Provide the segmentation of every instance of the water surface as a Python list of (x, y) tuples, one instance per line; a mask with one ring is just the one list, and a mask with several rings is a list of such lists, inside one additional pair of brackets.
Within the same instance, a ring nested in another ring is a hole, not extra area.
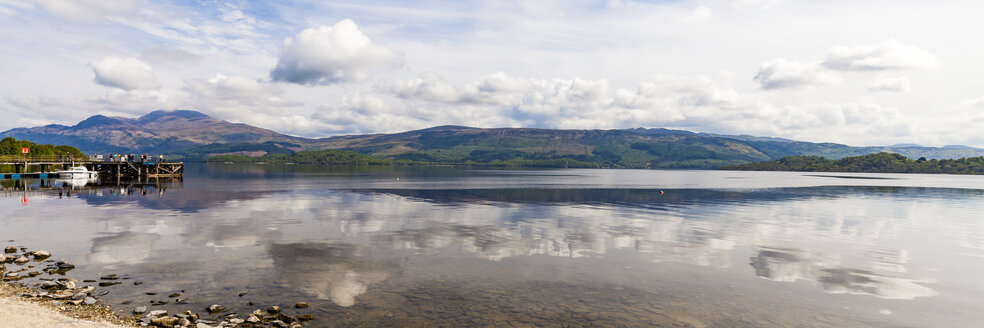
[[(273, 303), (288, 307), (301, 300), (313, 306), (293, 313), (319, 317), (308, 326), (562, 326), (912, 327), (979, 326), (984, 320), (984, 283), (978, 278), (984, 267), (984, 176), (883, 174), (823, 174), (774, 172), (610, 170), (491, 170), (433, 167), (330, 168), (301, 166), (188, 166), (183, 181), (118, 182), (110, 180), (78, 187), (56, 179), (0, 182), (0, 239), (33, 249), (44, 249), (79, 266), (69, 274), (82, 280), (112, 273), (130, 278), (101, 298), (123, 312), (158, 299), (170, 304), (153, 307), (177, 311), (220, 303), (242, 314)], [(189, 304), (174, 304), (166, 295), (179, 291)]]

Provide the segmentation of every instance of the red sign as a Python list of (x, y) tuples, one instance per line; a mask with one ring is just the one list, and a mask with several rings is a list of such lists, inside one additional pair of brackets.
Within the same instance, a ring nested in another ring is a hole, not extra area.
[(29, 149), (27, 148), (22, 148), (21, 150), (23, 154), (25, 154), (29, 153)]

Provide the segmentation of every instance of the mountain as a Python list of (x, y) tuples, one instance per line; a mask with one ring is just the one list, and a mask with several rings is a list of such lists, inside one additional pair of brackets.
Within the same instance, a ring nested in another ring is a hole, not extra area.
[(180, 110), (168, 111), (158, 110), (138, 118), (111, 117), (96, 115), (84, 120), (73, 126), (56, 125), (28, 128), (17, 128), (0, 133), (0, 137), (10, 137), (29, 140), (36, 143), (66, 144), (75, 146), (87, 153), (147, 153), (151, 154), (164, 153), (171, 154), (175, 153), (205, 155), (211, 147), (216, 153), (241, 152), (277, 152), (290, 153), (303, 149), (299, 143), (305, 143), (307, 139), (284, 135), (273, 131), (239, 123), (232, 123), (212, 118), (200, 112), (189, 110)]
[(17, 128), (0, 133), (0, 138), (9, 136), (38, 143), (65, 144), (77, 147), (87, 153), (132, 153), (165, 154), (172, 158), (200, 159), (223, 154), (255, 156), (267, 154), (292, 154), (306, 150), (348, 150), (389, 160), (458, 164), (480, 164), (512, 166), (615, 167), (652, 168), (708, 168), (779, 159), (786, 156), (809, 155), (834, 159), (883, 152), (898, 153), (911, 158), (942, 159), (983, 156), (984, 149), (963, 146), (923, 147), (916, 145), (900, 145), (881, 147), (856, 147), (832, 143), (815, 143), (767, 137), (724, 135), (658, 128), (644, 128), (601, 130), (566, 130), (523, 128), (476, 128), (461, 126), (442, 126), (399, 133), (339, 136), (317, 139), (295, 137), (248, 125), (218, 120), (196, 111), (177, 110), (173, 111), (155, 111), (138, 118), (93, 116), (73, 126), (53, 125), (29, 128)]

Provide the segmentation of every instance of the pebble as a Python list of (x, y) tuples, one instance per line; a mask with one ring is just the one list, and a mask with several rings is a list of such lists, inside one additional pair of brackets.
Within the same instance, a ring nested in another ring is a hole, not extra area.
[(14, 263), (20, 265), (27, 263), (29, 260), (28, 258), (24, 256), (20, 256), (14, 260)]
[(34, 251), (33, 253), (33, 257), (36, 259), (45, 259), (51, 256), (51, 255), (49, 252), (45, 251)]
[(309, 307), (308, 303), (304, 302), (298, 302), (295, 306), (295, 308), (305, 308)]
[(289, 325), (282, 321), (278, 320), (274, 320), (269, 323), (274, 327), (281, 328), (289, 328)]
[(134, 314), (142, 314), (148, 311), (146, 306), (137, 306), (133, 311)]
[(155, 318), (151, 320), (152, 324), (164, 327), (174, 327), (176, 323), (177, 324), (180, 319), (173, 317), (162, 317), (158, 318)]
[(158, 317), (162, 316), (167, 315), (167, 311), (165, 310), (154, 310), (147, 313), (146, 317)]
[(97, 300), (95, 298), (91, 297), (86, 297), (83, 301), (83, 303), (89, 305), (96, 304)]
[(308, 321), (316, 319), (315, 318), (315, 317), (309, 314), (305, 314), (298, 317), (298, 320), (304, 321)]
[(269, 306), (266, 311), (269, 313), (274, 314), (279, 313), (280, 311), (280, 307), (278, 306)]
[(254, 323), (258, 323), (262, 320), (255, 315), (256, 314), (251, 314), (246, 320), (246, 322)]
[(214, 304), (209, 306), (205, 310), (211, 314), (212, 314), (224, 311), (227, 309), (223, 306), (218, 304)]
[(17, 250), (17, 248), (13, 246), (7, 246), (4, 251), (6, 253), (15, 253)]

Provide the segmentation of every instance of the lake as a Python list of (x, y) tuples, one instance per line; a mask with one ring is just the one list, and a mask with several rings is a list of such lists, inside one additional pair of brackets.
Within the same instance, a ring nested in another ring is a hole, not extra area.
[[(440, 167), (350, 167), (187, 165), (184, 181), (128, 182), (103, 181), (75, 187), (60, 180), (3, 181), (0, 196), (0, 243), (48, 251), (78, 266), (68, 274), (77, 279), (96, 279), (110, 273), (126, 278), (100, 299), (125, 314), (152, 301), (169, 301), (152, 309), (166, 309), (173, 313), (219, 303), (240, 314), (273, 304), (318, 318), (305, 326), (474, 326), (859, 327), (981, 327), (984, 313), (984, 176), (651, 170), (499, 170)], [(310, 309), (292, 309), (299, 300), (310, 303)], [(187, 304), (176, 304), (170, 293), (179, 293)]]

